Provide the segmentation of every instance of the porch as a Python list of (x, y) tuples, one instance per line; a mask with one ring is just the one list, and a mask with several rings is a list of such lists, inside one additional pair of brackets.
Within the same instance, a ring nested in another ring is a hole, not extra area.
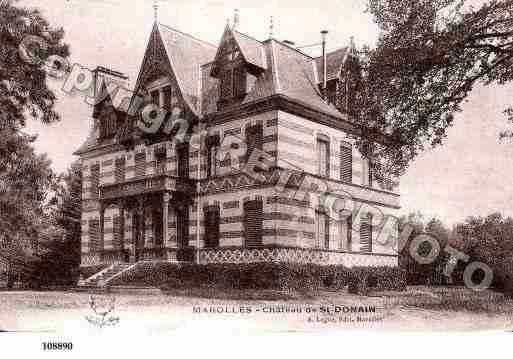
[[(104, 185), (100, 186), (99, 209), (99, 236), (95, 251), (91, 254), (97, 263), (133, 263), (150, 260), (183, 261), (194, 261), (194, 252), (189, 243), (189, 209), (192, 204), (195, 193), (194, 181), (186, 178), (179, 178), (162, 174), (155, 176), (134, 179), (118, 183)], [(111, 227), (106, 232), (106, 211), (118, 214), (112, 216)]]

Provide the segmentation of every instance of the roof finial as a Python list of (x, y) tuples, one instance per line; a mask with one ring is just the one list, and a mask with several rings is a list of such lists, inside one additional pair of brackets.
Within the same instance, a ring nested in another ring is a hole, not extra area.
[(154, 21), (157, 22), (158, 22), (158, 11), (159, 7), (158, 0), (154, 0), (153, 8), (154, 10)]
[(233, 24), (232, 29), (237, 30), (238, 30), (239, 22), (239, 9), (235, 9), (234, 12)]
[(354, 40), (354, 36), (351, 36), (350, 39), (350, 50), (352, 54), (355, 54), (356, 52), (356, 46)]
[(269, 38), (273, 38), (274, 34), (274, 18), (272, 15), (270, 18), (269, 36)]

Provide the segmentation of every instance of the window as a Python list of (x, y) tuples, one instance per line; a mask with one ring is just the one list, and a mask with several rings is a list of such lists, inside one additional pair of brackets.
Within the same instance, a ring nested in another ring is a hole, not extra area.
[(167, 110), (171, 110), (172, 102), (172, 90), (171, 86), (167, 86), (163, 88), (164, 96), (164, 102), (163, 107), (167, 109)]
[(372, 162), (369, 158), (368, 163), (368, 186), (371, 187), (372, 187), (373, 183), (372, 163)]
[(341, 216), (340, 223), (339, 233), (340, 239), (340, 250), (343, 250), (352, 251), (352, 217), (353, 216), (349, 215), (347, 217), (343, 218)]
[(316, 242), (317, 240), (316, 247), (321, 248), (329, 249), (329, 217), (326, 212), (323, 208), (316, 209)]
[(329, 161), (329, 141), (320, 137), (317, 141), (317, 150), (318, 172), (319, 175), (325, 177), (329, 177), (329, 168), (330, 170)]
[(233, 95), (235, 98), (239, 98), (247, 94), (247, 75), (246, 70), (243, 66), (239, 66), (233, 69)]
[(126, 172), (126, 162), (124, 157), (120, 157), (122, 158), (117, 158), (115, 161), (115, 181), (118, 182), (122, 182), (125, 180)]
[(178, 244), (179, 248), (183, 248), (189, 246), (189, 211), (188, 206), (181, 206), (176, 209), (177, 229)]
[(161, 147), (157, 149), (155, 149), (155, 173), (158, 174), (165, 174), (166, 172), (166, 151), (165, 147)]
[(155, 90), (150, 93), (152, 104), (156, 105), (160, 107), (159, 98), (159, 91), (157, 90)]
[(247, 73), (245, 68), (242, 64), (233, 68), (228, 68), (224, 70), (221, 74), (220, 79), (220, 99), (225, 100), (233, 98), (240, 98), (247, 94)]
[(89, 242), (88, 244), (89, 248), (89, 252), (94, 252), (100, 250), (100, 229), (99, 220), (97, 219), (91, 219), (88, 223), (88, 232)]
[(219, 247), (220, 229), (220, 211), (218, 206), (209, 206), (204, 208), (205, 226), (205, 247), (210, 248)]
[(116, 133), (117, 116), (115, 111), (110, 103), (104, 103), (101, 112), (99, 119), (100, 123), (100, 139), (108, 139), (114, 137)]
[(162, 248), (164, 243), (163, 232), (163, 215), (162, 211), (154, 209), (152, 211), (152, 224), (154, 236), (154, 244), (156, 248)]
[(91, 185), (90, 189), (91, 193), (91, 198), (95, 199), (98, 198), (99, 192), (99, 184), (100, 170), (100, 166), (101, 165), (97, 164), (91, 166), (91, 177), (90, 175), (91, 181)]
[(261, 200), (255, 200), (253, 201), (248, 201), (244, 203), (244, 222), (245, 242), (245, 246), (248, 247), (261, 246), (263, 242), (262, 243), (263, 219), (263, 205)]
[(186, 144), (182, 144), (177, 146), (178, 168), (177, 173), (178, 171), (178, 177), (187, 178), (189, 177), (189, 152), (188, 145)]
[(361, 219), (360, 228), (360, 235), (361, 251), (364, 252), (372, 252), (372, 218), (373, 218), (371, 213), (367, 213), (367, 215), (362, 217)]
[(331, 80), (327, 82), (327, 97), (328, 103), (332, 104), (336, 106), (337, 104), (337, 94), (338, 80), (334, 79), (336, 80)]
[(350, 143), (344, 143), (340, 147), (340, 177), (341, 181), (352, 183), (352, 148)]
[(139, 178), (145, 176), (146, 162), (146, 156), (145, 152), (135, 153), (135, 176)]
[(259, 125), (250, 126), (246, 128), (245, 134), (247, 147), (246, 158), (246, 162), (248, 161), (254, 149), (263, 150), (263, 127), (260, 123)]
[(207, 177), (211, 177), (216, 176), (217, 172), (217, 156), (219, 148), (219, 135), (209, 136), (206, 141), (207, 153)]
[(221, 73), (220, 82), (220, 98), (221, 100), (225, 99), (229, 99), (232, 98), (233, 90), (233, 83), (232, 70), (230, 69), (226, 70)]

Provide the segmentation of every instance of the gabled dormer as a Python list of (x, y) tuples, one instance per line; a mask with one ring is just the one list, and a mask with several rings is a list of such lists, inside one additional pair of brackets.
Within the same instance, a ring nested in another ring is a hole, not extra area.
[[(355, 97), (361, 86), (361, 67), (353, 42), (351, 45), (331, 52), (326, 55), (326, 99), (329, 104), (333, 105), (340, 111), (344, 113), (351, 114), (355, 106)], [(323, 58), (318, 56), (315, 60), (318, 73), (319, 89), (321, 94), (323, 91), (323, 78), (324, 74), (323, 67)]]
[(264, 47), (262, 43), (227, 26), (225, 30), (216, 54), (210, 75), (219, 80), (219, 93), (218, 110), (242, 102), (259, 75), (266, 70), (267, 66)]

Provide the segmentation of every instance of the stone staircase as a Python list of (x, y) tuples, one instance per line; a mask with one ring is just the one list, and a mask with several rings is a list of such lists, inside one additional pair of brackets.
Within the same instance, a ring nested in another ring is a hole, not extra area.
[(121, 263), (115, 263), (103, 270), (86, 279), (79, 282), (78, 285), (79, 287), (88, 288), (100, 288), (104, 287), (107, 282), (114, 277), (117, 276), (124, 271), (133, 266), (133, 264)]

